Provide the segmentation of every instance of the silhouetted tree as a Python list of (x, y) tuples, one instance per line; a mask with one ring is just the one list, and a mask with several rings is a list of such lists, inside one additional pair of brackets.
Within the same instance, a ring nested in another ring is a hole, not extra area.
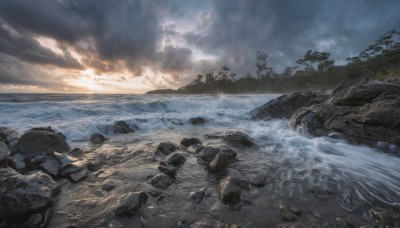
[(267, 73), (267, 64), (266, 60), (268, 56), (265, 52), (261, 51), (257, 51), (256, 54), (256, 69), (257, 75), (260, 80), (261, 77), (263, 72), (265, 72), (265, 76)]
[(308, 50), (305, 54), (302, 59), (297, 59), (299, 60), (295, 61), (297, 64), (302, 65), (304, 66), (306, 71), (311, 71), (313, 76), (314, 76), (314, 82), (318, 81), (317, 80), (317, 76), (315, 68), (317, 67), (318, 70), (325, 70), (333, 66), (334, 64), (334, 60), (330, 59), (330, 53), (325, 52), (321, 52)]

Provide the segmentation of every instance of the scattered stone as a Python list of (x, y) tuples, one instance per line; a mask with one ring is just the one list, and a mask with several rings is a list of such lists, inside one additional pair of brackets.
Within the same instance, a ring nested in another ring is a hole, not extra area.
[(199, 204), (203, 199), (206, 195), (204, 190), (198, 190), (200, 191), (192, 192), (190, 194), (191, 199), (192, 199), (197, 203), (195, 204)]
[(301, 216), (301, 212), (302, 213), (300, 209), (293, 207), (290, 206), (282, 203), (280, 203), (279, 206), (279, 212), (283, 220), (288, 222), (292, 222), (297, 221), (297, 216)]
[(30, 173), (26, 175), (22, 175), (10, 168), (6, 168), (4, 169), (0, 169), (0, 181), (2, 190), (0, 196), (0, 221), (7, 218), (12, 218), (12, 217), (35, 212), (48, 206), (52, 203), (54, 196), (59, 193), (60, 187), (50, 176), (40, 171)]
[(235, 131), (237, 132), (230, 132), (225, 135), (224, 140), (229, 142), (239, 144), (246, 147), (250, 147), (254, 145), (255, 145), (255, 143), (253, 139), (247, 135), (239, 131)]
[(49, 174), (54, 177), (57, 177), (61, 166), (60, 165), (59, 161), (56, 159), (51, 157), (47, 157), (45, 161), (41, 164), (41, 168), (45, 173)]
[(28, 159), (33, 158), (39, 155), (53, 155), (54, 151), (60, 152), (61, 153), (65, 153), (69, 152), (70, 148), (68, 144), (65, 140), (61, 135), (54, 132), (47, 131), (43, 130), (31, 130), (26, 133), (22, 135), (19, 139), (17, 143), (17, 147), (23, 156)]
[(96, 171), (100, 169), (101, 169), (102, 165), (102, 162), (98, 160), (91, 160), (93, 161), (89, 161), (87, 165), (87, 168), (92, 171)]
[(175, 167), (167, 164), (166, 162), (162, 161), (161, 161), (158, 167), (159, 170), (169, 176), (173, 178), (175, 177), (177, 171)]
[(267, 179), (266, 176), (259, 175), (255, 175), (255, 176), (250, 177), (250, 184), (251, 184), (256, 187), (261, 187), (265, 186), (265, 183)]
[(214, 157), (214, 158), (209, 164), (208, 166), (210, 171), (215, 172), (222, 170), (223, 170), (230, 164), (232, 160), (229, 154), (222, 152), (218, 154)]
[(65, 176), (69, 174), (83, 170), (86, 166), (86, 164), (85, 163), (81, 161), (77, 161), (77, 162), (72, 163), (64, 167), (60, 170), (60, 175)]
[(115, 123), (113, 127), (113, 132), (116, 134), (126, 134), (134, 132), (134, 128), (133, 130), (125, 121), (119, 121), (115, 122)]
[(240, 184), (240, 180), (238, 178), (230, 176), (226, 177), (220, 181), (218, 189), (219, 194), (221, 199), (224, 204), (234, 204), (240, 202), (241, 189), (239, 185)]
[(173, 153), (167, 156), (167, 158), (165, 159), (167, 163), (175, 166), (178, 165), (183, 165), (181, 164), (185, 163), (186, 159), (182, 154), (183, 153), (179, 153), (175, 152), (176, 153)]
[(124, 217), (130, 217), (137, 213), (141, 206), (141, 205), (146, 203), (148, 198), (147, 194), (143, 192), (128, 192), (118, 206), (115, 211), (115, 215), (117, 216)]
[(89, 173), (87, 169), (82, 169), (82, 170), (75, 172), (69, 174), (71, 180), (76, 183), (77, 182), (78, 182), (84, 179), (88, 176)]
[(112, 182), (108, 182), (104, 183), (101, 187), (101, 189), (108, 192), (113, 190), (114, 188), (115, 190), (116, 185)]
[(157, 152), (160, 152), (164, 154), (168, 155), (173, 152), (176, 151), (177, 148), (176, 145), (170, 142), (161, 142), (157, 148)]
[(10, 159), (11, 166), (16, 170), (21, 173), (23, 173), (27, 171), (27, 169), (26, 165), (24, 161), (24, 157), (20, 154), (14, 154)]
[(81, 158), (84, 154), (85, 153), (82, 149), (78, 148), (75, 148), (73, 149), (68, 153), (69, 155), (74, 157), (77, 158)]
[(250, 113), (254, 119), (258, 119), (265, 120), (271, 118), (284, 118), (289, 119), (298, 108), (307, 107), (316, 104), (322, 103), (324, 101), (328, 99), (328, 96), (310, 92), (304, 93), (297, 92), (289, 95), (283, 95), (275, 99), (269, 101), (262, 106), (257, 108)]
[(228, 147), (200, 147), (196, 152), (201, 160), (206, 163), (209, 164), (217, 155), (218, 154), (223, 152), (223, 153), (227, 154), (229, 158), (233, 160), (234, 159), (236, 158), (237, 153), (230, 148)]
[(8, 162), (9, 156), (10, 153), (8, 148), (6, 144), (5, 143), (0, 141), (0, 168), (5, 167), (6, 167)]
[(198, 117), (194, 118), (190, 118), (190, 123), (194, 125), (204, 124), (208, 121), (204, 118), (202, 117)]
[(196, 222), (189, 227), (194, 228), (240, 228), (240, 226), (236, 224), (227, 224), (220, 221), (216, 221), (207, 219), (201, 219), (201, 220)]
[(199, 139), (195, 138), (184, 138), (181, 140), (181, 144), (187, 147), (195, 145), (203, 144), (202, 143)]
[(8, 128), (2, 127), (0, 127), (0, 136), (1, 140), (7, 144), (7, 146), (10, 142), (18, 140), (18, 139), (20, 136), (18, 132), (14, 130)]
[(152, 197), (156, 197), (160, 196), (162, 192), (160, 190), (156, 189), (153, 189), (149, 191), (149, 193)]
[(55, 152), (54, 153), (54, 157), (58, 160), (60, 164), (60, 168), (63, 168), (73, 163), (74, 162), (78, 161), (79, 160), (73, 157), (69, 156), (68, 155)]
[(103, 134), (97, 133), (95, 133), (91, 135), (91, 142), (94, 144), (102, 144), (104, 143), (106, 139), (105, 136), (101, 135)]
[(151, 185), (159, 189), (167, 189), (173, 182), (173, 180), (168, 176), (164, 174), (159, 174), (154, 177), (153, 177), (151, 181)]

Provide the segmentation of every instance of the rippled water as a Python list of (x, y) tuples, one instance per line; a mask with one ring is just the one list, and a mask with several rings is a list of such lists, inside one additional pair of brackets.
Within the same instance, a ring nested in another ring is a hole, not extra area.
[[(0, 100), (0, 125), (23, 132), (36, 126), (51, 126), (66, 135), (71, 145), (86, 149), (88, 158), (106, 156), (101, 172), (91, 174), (87, 181), (76, 184), (64, 183), (62, 193), (56, 200), (51, 226), (56, 227), (62, 224), (76, 224), (80, 226), (119, 226), (136, 227), (142, 224), (148, 227), (175, 227), (180, 222), (191, 222), (204, 217), (240, 224), (245, 227), (270, 227), (282, 222), (276, 206), (282, 202), (302, 208), (304, 212), (299, 221), (307, 222), (317, 220), (314, 214), (318, 212), (333, 221), (339, 217), (348, 219), (359, 225), (373, 222), (368, 214), (371, 210), (400, 212), (400, 158), (366, 146), (349, 144), (344, 141), (325, 137), (313, 138), (290, 128), (287, 120), (253, 121), (248, 113), (277, 95), (223, 95), (217, 96), (195, 95), (1, 95)], [(233, 130), (239, 130), (251, 136), (258, 143), (256, 148), (234, 148), (238, 153), (238, 161), (230, 165), (225, 173), (211, 174), (199, 165), (192, 149), (186, 150), (187, 162), (179, 170), (175, 183), (163, 192), (164, 199), (151, 198), (139, 216), (129, 219), (115, 218), (112, 210), (127, 191), (150, 190), (147, 176), (158, 174), (157, 165), (163, 158), (152, 153), (160, 141), (171, 141), (178, 144), (183, 137), (197, 137), (206, 145), (226, 145), (221, 139), (205, 139), (206, 134), (218, 135)], [(262, 188), (253, 187), (242, 193), (242, 203), (236, 208), (228, 208), (219, 201), (216, 187), (219, 179), (226, 174), (248, 178), (253, 175), (266, 175), (268, 184)], [(113, 135), (111, 129), (113, 121), (124, 120), (139, 127), (136, 133), (125, 135)], [(85, 141), (93, 132), (101, 132), (111, 139), (101, 147), (94, 147)], [(206, 186), (211, 195), (196, 206), (190, 199), (189, 193)], [(198, 116), (205, 117), (210, 121), (203, 126), (192, 126), (187, 119)], [(110, 192), (101, 191), (101, 185), (111, 181), (118, 187)]]

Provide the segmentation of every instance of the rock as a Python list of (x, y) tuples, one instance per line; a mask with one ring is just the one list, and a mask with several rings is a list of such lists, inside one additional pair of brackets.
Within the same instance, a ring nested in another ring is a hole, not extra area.
[(287, 204), (280, 203), (279, 206), (279, 212), (283, 220), (288, 222), (292, 222), (297, 221), (297, 216), (301, 216), (301, 212), (302, 213), (300, 209), (286, 205)]
[(61, 166), (58, 160), (54, 158), (50, 157), (47, 157), (45, 161), (41, 164), (41, 168), (45, 173), (49, 174), (54, 177), (57, 177), (59, 172), (59, 170), (61, 167)]
[(195, 145), (203, 144), (202, 143), (199, 139), (195, 138), (184, 138), (181, 140), (181, 144), (187, 147)]
[(93, 161), (89, 161), (87, 165), (87, 168), (92, 171), (96, 171), (100, 169), (101, 169), (102, 165), (102, 162), (99, 160), (91, 160)]
[(294, 128), (300, 126), (314, 136), (327, 136), (334, 132), (338, 132), (352, 139), (357, 143), (373, 146), (378, 142), (386, 142), (400, 146), (400, 107), (400, 85), (386, 82), (380, 82), (374, 81), (372, 82), (364, 83), (357, 85), (338, 93), (328, 100), (321, 104), (306, 108), (300, 109), (294, 113), (291, 119), (291, 126)]
[(95, 133), (91, 135), (91, 142), (94, 144), (102, 144), (104, 143), (106, 139), (105, 136), (101, 135), (103, 134), (97, 133)]
[(113, 132), (116, 134), (125, 134), (134, 132), (134, 128), (133, 130), (125, 121), (119, 121), (115, 122), (115, 123), (113, 127)]
[(175, 152), (171, 154), (166, 157), (165, 161), (169, 164), (176, 166), (177, 165), (183, 165), (181, 164), (185, 163), (186, 159), (182, 154), (183, 153), (179, 153)]
[(253, 139), (247, 135), (239, 131), (235, 131), (237, 132), (233, 132), (227, 133), (225, 137), (224, 136), (224, 140), (229, 141), (227, 142), (235, 143), (239, 144), (243, 146), (250, 147), (254, 145), (255, 145), (255, 143)]
[(160, 196), (162, 192), (160, 190), (156, 189), (153, 189), (148, 192), (152, 197), (156, 197)]
[(9, 150), (6, 144), (5, 143), (0, 141), (0, 168), (5, 167), (7, 166), (10, 152), (9, 151)]
[(151, 181), (151, 185), (159, 189), (167, 189), (173, 182), (173, 180), (168, 176), (164, 174), (159, 174), (154, 177), (153, 177)]
[(24, 161), (24, 157), (20, 154), (14, 154), (10, 159), (11, 166), (16, 170), (21, 173), (23, 173), (27, 171), (27, 169), (26, 165)]
[(176, 145), (170, 142), (162, 142), (158, 145), (157, 150), (157, 152), (160, 152), (164, 154), (168, 155), (173, 152), (176, 151), (177, 148)]
[(0, 204), (0, 221), (7, 218), (10, 218), (25, 214), (33, 213), (48, 206), (53, 202), (53, 198), (60, 191), (60, 186), (48, 175), (40, 171), (30, 173), (26, 175), (22, 175), (10, 168), (6, 168), (4, 169), (0, 169), (0, 181), (1, 185)]
[(18, 132), (14, 130), (8, 129), (10, 128), (0, 127), (0, 140), (4, 142), (8, 145), (10, 142), (18, 140), (18, 139), (20, 136)]
[(148, 198), (147, 194), (143, 192), (128, 192), (118, 206), (115, 211), (115, 215), (117, 216), (124, 217), (130, 217), (137, 213), (141, 206), (141, 205), (146, 203)]
[(88, 176), (89, 173), (87, 169), (82, 169), (82, 170), (74, 172), (69, 174), (71, 180), (76, 183), (77, 182), (78, 182), (84, 179)]
[(54, 153), (54, 157), (58, 160), (60, 164), (60, 168), (63, 168), (73, 163), (74, 162), (78, 161), (79, 160), (73, 157), (69, 156), (68, 155), (55, 152)]
[(72, 173), (80, 171), (86, 168), (86, 164), (82, 161), (76, 161), (78, 162), (74, 162), (64, 167), (60, 170), (60, 175), (65, 176)]
[(265, 120), (269, 118), (285, 118), (289, 119), (297, 109), (304, 107), (307, 107), (312, 105), (321, 103), (329, 98), (328, 96), (310, 92), (304, 93), (297, 92), (289, 95), (283, 95), (275, 99), (272, 99), (262, 106), (257, 108), (250, 113), (254, 119), (258, 119)]
[(204, 118), (202, 117), (198, 117), (194, 118), (190, 118), (190, 123), (194, 125), (204, 124), (208, 121)]
[(33, 158), (39, 155), (51, 155), (55, 152), (65, 153), (69, 152), (70, 148), (68, 144), (65, 140), (61, 135), (54, 132), (45, 131), (39, 130), (31, 130), (26, 133), (22, 135), (19, 139), (17, 143), (17, 148), (25, 158)]
[(232, 160), (229, 154), (222, 152), (220, 154), (219, 152), (209, 164), (209, 166), (208, 166), (210, 171), (215, 172), (222, 170), (223, 170), (230, 164)]
[(237, 153), (230, 148), (228, 147), (201, 147), (195, 152), (199, 154), (198, 155), (199, 159), (200, 159), (207, 164), (209, 164), (217, 155), (218, 154), (223, 152), (227, 154), (229, 157), (229, 158), (233, 160), (235, 158), (236, 158)]
[(265, 186), (265, 183), (267, 179), (265, 176), (257, 175), (250, 177), (250, 184), (251, 184), (256, 187), (261, 187)]
[(101, 189), (108, 192), (113, 190), (113, 188), (114, 190), (116, 186), (113, 182), (109, 181), (105, 183), (101, 186)]
[(234, 204), (240, 202), (241, 189), (239, 185), (240, 184), (240, 180), (238, 178), (230, 176), (226, 177), (220, 181), (218, 189), (219, 194), (221, 199), (224, 204)]
[(199, 204), (203, 199), (206, 195), (204, 190), (198, 190), (200, 191), (192, 192), (190, 194), (190, 198), (194, 200), (197, 203), (195, 204)]
[(173, 178), (175, 177), (177, 171), (175, 167), (167, 164), (167, 163), (162, 161), (158, 167), (159, 170), (169, 176)]
[(76, 158), (81, 158), (84, 154), (85, 153), (82, 149), (78, 148), (75, 148), (71, 150), (68, 154), (69, 155)]

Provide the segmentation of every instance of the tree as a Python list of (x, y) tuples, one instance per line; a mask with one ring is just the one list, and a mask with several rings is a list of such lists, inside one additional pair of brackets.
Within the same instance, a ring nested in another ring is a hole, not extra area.
[(236, 73), (232, 73), (228, 76), (231, 78), (232, 82), (235, 82)]
[(334, 60), (330, 59), (330, 53), (325, 52), (321, 52), (308, 50), (305, 54), (302, 59), (298, 59), (298, 60), (294, 62), (298, 64), (304, 66), (306, 71), (311, 71), (313, 76), (314, 76), (314, 82), (318, 81), (317, 80), (317, 75), (315, 72), (316, 67), (319, 70), (324, 70), (328, 69), (334, 65)]
[(283, 72), (282, 75), (284, 77), (291, 77), (293, 73), (293, 68), (291, 67), (286, 67)]
[(208, 85), (210, 85), (214, 83), (215, 82), (215, 78), (214, 71), (216, 70), (211, 70), (210, 72), (206, 74), (205, 79), (205, 83)]
[(228, 73), (231, 69), (226, 65), (223, 65), (221, 68), (221, 69), (218, 73), (219, 78), (217, 79), (222, 80), (227, 80), (228, 78)]
[(394, 50), (398, 50), (398, 49), (400, 45), (400, 32), (399, 32), (395, 30), (392, 30), (387, 32), (377, 39), (374, 44), (369, 45), (367, 49), (361, 52), (359, 56), (360, 59), (365, 60), (369, 59), (371, 57), (387, 53)]
[(266, 60), (268, 56), (265, 52), (261, 51), (257, 51), (256, 54), (256, 67), (257, 75), (260, 80), (261, 77), (263, 72), (265, 72), (265, 76), (267, 73), (267, 64)]
[(199, 74), (195, 77), (195, 79), (189, 84), (193, 85), (197, 85), (202, 83), (203, 79), (203, 75)]

